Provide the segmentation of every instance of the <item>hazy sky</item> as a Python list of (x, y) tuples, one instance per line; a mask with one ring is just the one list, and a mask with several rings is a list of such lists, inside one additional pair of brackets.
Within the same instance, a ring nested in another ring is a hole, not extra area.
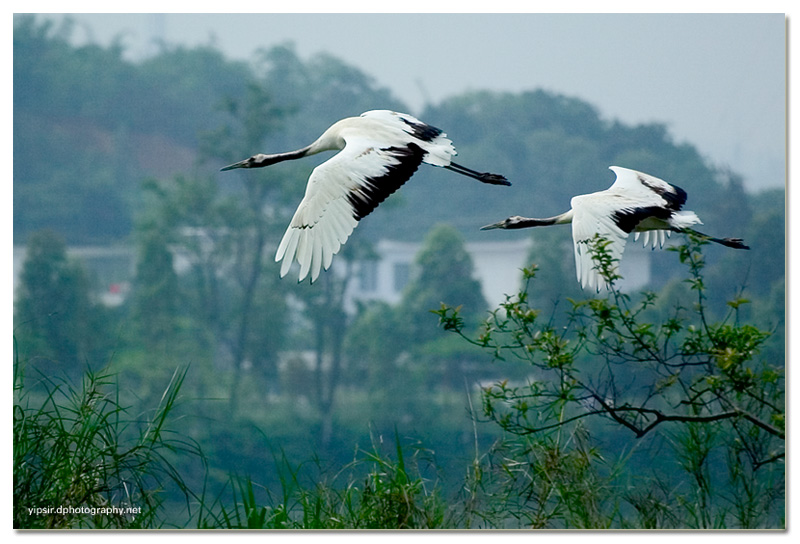
[[(393, 14), (165, 14), (74, 14), (77, 41), (90, 40), (104, 44), (119, 35), (133, 59), (152, 53), (154, 40), (191, 45), (213, 43), (231, 58), (250, 60), (257, 49), (292, 41), (303, 59), (325, 51), (364, 71), (408, 105), (411, 113), (419, 113), (426, 102), (436, 102), (466, 90), (520, 91), (539, 88), (580, 98), (596, 106), (603, 117), (631, 123), (654, 121), (665, 123), (676, 141), (694, 144), (715, 166), (727, 166), (744, 175), (746, 185), (752, 189), (784, 185), (785, 164), (786, 18), (781, 14)], [(342, 116), (360, 113), (342, 111)]]

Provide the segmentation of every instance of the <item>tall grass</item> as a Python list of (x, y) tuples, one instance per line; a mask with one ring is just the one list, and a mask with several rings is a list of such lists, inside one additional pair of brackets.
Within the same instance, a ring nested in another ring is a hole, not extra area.
[[(14, 529), (65, 529), (70, 528), (143, 529), (177, 527), (240, 529), (365, 529), (444, 528), (453, 523), (454, 515), (440, 495), (437, 483), (426, 480), (421, 473), (419, 448), (408, 458), (395, 432), (394, 457), (382, 449), (375, 439), (370, 450), (356, 449), (355, 460), (334, 473), (322, 468), (319, 458), (295, 466), (283, 453), (272, 455), (281, 481), (276, 492), (257, 485), (251, 477), (229, 476), (228, 485), (212, 498), (205, 488), (196, 494), (184, 480), (173, 465), (182, 455), (205, 457), (194, 441), (171, 430), (168, 421), (172, 416), (187, 369), (175, 371), (156, 408), (146, 414), (135, 414), (120, 402), (120, 391), (112, 372), (86, 370), (79, 385), (41, 374), (21, 363), (15, 355), (13, 423)], [(186, 515), (176, 518), (174, 508), (165, 508), (165, 499), (177, 490), (186, 499)], [(35, 377), (25, 377), (25, 371), (35, 373)]]
[(25, 368), (15, 355), (13, 423), (14, 527), (22, 529), (47, 528), (154, 528), (166, 526), (162, 506), (166, 488), (177, 487), (189, 501), (191, 493), (169, 459), (175, 453), (201, 454), (194, 443), (169, 431), (165, 424), (176, 403), (187, 370), (177, 370), (165, 389), (158, 406), (148, 415), (135, 415), (120, 403), (119, 391), (110, 373), (87, 371), (79, 385), (40, 374), (35, 378), (25, 378)]
[(229, 481), (230, 500), (223, 501), (219, 496), (200, 518), (199, 528), (252, 529), (417, 529), (446, 528), (455, 516), (439, 493), (438, 485), (422, 476), (416, 451), (408, 463), (399, 436), (395, 434), (395, 457), (383, 452), (374, 440), (370, 450), (357, 449), (355, 459), (340, 470), (332, 474), (322, 469), (318, 460), (294, 466), (283, 453), (273, 455), (280, 477), (279, 493), (257, 487), (250, 476), (239, 478), (232, 476)]

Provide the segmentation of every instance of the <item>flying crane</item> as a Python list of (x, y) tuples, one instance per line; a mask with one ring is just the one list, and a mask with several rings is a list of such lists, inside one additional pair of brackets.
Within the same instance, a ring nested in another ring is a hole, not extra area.
[(688, 196), (683, 189), (650, 175), (621, 167), (611, 165), (610, 169), (616, 174), (616, 180), (609, 189), (589, 194), (576, 196), (571, 199), (571, 209), (557, 216), (546, 218), (531, 218), (512, 216), (503, 221), (485, 226), (481, 230), (498, 229), (515, 229), (571, 223), (577, 278), (583, 288), (608, 288), (607, 284), (596, 269), (589, 243), (598, 234), (610, 242), (607, 248), (610, 257), (618, 262), (621, 257), (629, 234), (633, 231), (635, 240), (644, 232), (644, 246), (662, 247), (671, 232), (693, 233), (709, 241), (738, 249), (749, 249), (740, 238), (715, 238), (695, 231), (690, 227), (702, 223), (695, 212), (681, 210)]
[(326, 151), (340, 151), (335, 156), (315, 168), (309, 177), (305, 193), (278, 247), (275, 258), (276, 262), (282, 261), (280, 275), (285, 277), (295, 259), (300, 265), (298, 281), (303, 281), (310, 272), (312, 284), (317, 278), (322, 268), (328, 269), (335, 254), (339, 251), (361, 219), (373, 211), (379, 204), (411, 178), (421, 163), (442, 167), (488, 184), (511, 185), (503, 175), (477, 172), (453, 162), (456, 151), (444, 132), (409, 115), (385, 110), (374, 110), (336, 122), (311, 144), (298, 150), (275, 154), (257, 154), (245, 160), (223, 167), (222, 171), (240, 168), (258, 168), (284, 161), (298, 159)]

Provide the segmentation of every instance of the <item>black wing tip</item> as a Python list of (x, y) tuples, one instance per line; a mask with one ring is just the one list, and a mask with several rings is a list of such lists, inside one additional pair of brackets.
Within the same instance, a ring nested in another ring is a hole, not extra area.
[(437, 138), (439, 136), (443, 134), (442, 130), (436, 127), (421, 122), (417, 123), (410, 120), (401, 114), (400, 115), (400, 119), (408, 125), (412, 130), (413, 135), (423, 141), (430, 142)]

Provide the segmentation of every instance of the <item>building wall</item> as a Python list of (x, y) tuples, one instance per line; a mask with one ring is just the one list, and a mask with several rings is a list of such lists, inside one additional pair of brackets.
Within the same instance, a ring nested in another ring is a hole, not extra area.
[[(418, 242), (402, 242), (382, 240), (375, 245), (379, 260), (362, 262), (353, 267), (356, 276), (351, 283), (347, 297), (346, 308), (355, 312), (356, 301), (380, 300), (397, 305), (413, 272), (414, 260), (422, 244)], [(481, 283), (484, 297), (492, 309), (505, 300), (505, 295), (517, 293), (521, 285), (521, 269), (531, 264), (526, 262), (533, 242), (531, 237), (523, 240), (487, 242), (466, 242), (465, 248), (472, 258), (476, 277)], [(134, 276), (134, 252), (131, 248), (68, 247), (68, 256), (82, 261), (98, 289), (101, 300), (109, 306), (122, 303)], [(621, 268), (623, 278), (619, 287), (626, 291), (636, 291), (648, 283), (651, 276), (651, 251), (631, 241), (626, 248)], [(24, 247), (15, 247), (13, 253), (13, 270), (15, 291), (26, 252)], [(176, 254), (175, 259), (176, 273), (185, 272), (189, 264), (184, 255)], [(564, 257), (568, 269), (575, 270), (571, 247), (565, 247)], [(324, 273), (343, 273), (342, 263), (335, 259), (332, 270)], [(576, 281), (573, 275), (565, 281)]]
[[(380, 300), (394, 305), (400, 301), (403, 289), (413, 271), (414, 261), (422, 243), (382, 240), (376, 245), (377, 261), (357, 263), (356, 274), (348, 292), (346, 306), (348, 310), (354, 311), (356, 301)], [(475, 278), (480, 281), (484, 297), (491, 308), (495, 308), (506, 299), (506, 295), (516, 294), (520, 290), (522, 279), (522, 268), (529, 266), (528, 257), (533, 244), (532, 238), (521, 240), (493, 242), (467, 242), (464, 247), (473, 260)], [(646, 285), (651, 277), (650, 249), (645, 249), (638, 244), (629, 243), (621, 265), (622, 280), (618, 284), (623, 291), (635, 291)], [(564, 258), (568, 270), (574, 270), (574, 259), (571, 246), (565, 247)], [(564, 281), (577, 281), (573, 274)], [(593, 294), (587, 290), (587, 296)]]
[[(348, 294), (348, 308), (354, 308), (355, 301), (379, 300), (394, 304), (399, 303), (404, 288), (413, 272), (414, 260), (421, 247), (421, 242), (401, 242), (382, 240), (376, 245), (376, 251), (379, 256), (379, 260), (358, 263), (356, 275)], [(475, 276), (481, 283), (484, 297), (492, 308), (505, 300), (505, 293), (513, 294), (520, 288), (521, 270), (526, 265), (525, 261), (531, 245), (530, 240), (503, 242), (467, 242), (465, 248), (472, 258), (475, 269)]]

